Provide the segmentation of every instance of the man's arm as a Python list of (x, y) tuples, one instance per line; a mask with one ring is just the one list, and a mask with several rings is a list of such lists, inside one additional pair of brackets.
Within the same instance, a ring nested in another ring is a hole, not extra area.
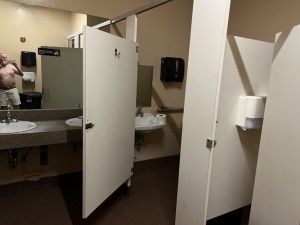
[(24, 75), (22, 70), (18, 67), (15, 61), (12, 61), (12, 65), (14, 66), (16, 70), (14, 70), (14, 73), (19, 75), (22, 76)]

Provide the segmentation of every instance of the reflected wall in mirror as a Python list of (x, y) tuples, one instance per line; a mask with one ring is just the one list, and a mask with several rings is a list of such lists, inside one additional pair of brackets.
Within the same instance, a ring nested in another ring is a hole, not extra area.
[(142, 65), (138, 65), (137, 84), (136, 106), (137, 107), (149, 107), (151, 106), (152, 90), (153, 67), (153, 66)]
[(83, 90), (83, 78), (82, 74), (83, 70), (83, 50), (80, 48), (51, 48), (52, 49), (56, 49), (60, 51), (60, 57), (45, 55), (41, 55), (42, 71), (43, 77), (42, 81), (43, 91), (43, 95), (42, 108), (74, 108), (82, 106), (83, 93), (82, 88)]
[[(21, 66), (20, 60), (21, 52), (23, 51), (36, 52), (37, 58), (37, 63), (36, 67), (20, 67), (25, 72), (36, 72), (35, 82), (24, 82), (20, 76), (15, 76), (16, 81), (16, 85), (20, 93), (31, 92), (42, 92), (43, 86), (48, 78), (43, 81), (43, 77), (41, 65), (41, 56), (37, 54), (37, 51), (40, 46), (45, 46), (68, 47), (67, 36), (73, 33), (82, 31), (82, 25), (87, 25), (92, 26), (107, 20), (107, 19), (91, 16), (60, 10), (18, 3), (5, 0), (0, 0), (0, 8), (1, 16), (6, 19), (5, 23), (2, 23), (0, 39), (1, 47), (0, 51), (6, 52), (10, 60), (16, 60), (17, 64)], [(59, 86), (54, 88), (58, 91), (62, 86), (65, 91), (74, 89), (71, 84), (75, 82), (75, 77), (60, 76), (65, 79), (58, 82), (52, 82), (52, 84), (59, 84)], [(61, 108), (76, 107), (73, 103), (67, 104), (66, 99), (64, 104), (48, 104), (43, 105), (44, 95), (42, 101), (42, 108)], [(20, 37), (25, 37), (25, 42), (20, 42)], [(82, 95), (82, 90), (78, 90), (78, 94)], [(82, 82), (82, 76), (80, 81), (76, 81), (77, 83)], [(64, 94), (59, 97), (63, 98)]]

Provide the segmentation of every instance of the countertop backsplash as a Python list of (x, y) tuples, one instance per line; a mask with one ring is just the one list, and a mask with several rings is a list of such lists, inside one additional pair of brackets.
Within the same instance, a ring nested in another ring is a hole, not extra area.
[[(32, 110), (28, 109), (30, 110), (11, 110), (11, 114), (13, 119), (23, 120), (36, 121), (50, 120), (65, 119), (77, 117), (82, 115), (83, 112), (82, 109), (36, 109)], [(0, 110), (0, 120), (1, 120), (5, 119), (7, 110)]]

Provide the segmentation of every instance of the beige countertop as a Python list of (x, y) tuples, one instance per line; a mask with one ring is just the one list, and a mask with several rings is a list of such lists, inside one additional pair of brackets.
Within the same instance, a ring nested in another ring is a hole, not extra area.
[(56, 120), (31, 121), (36, 123), (37, 127), (31, 130), (18, 133), (6, 134), (0, 134), (0, 149), (5, 149), (27, 147), (44, 145), (57, 144), (71, 142), (82, 141), (82, 129), (78, 127), (74, 127), (70, 126), (65, 123), (66, 119), (58, 119)]

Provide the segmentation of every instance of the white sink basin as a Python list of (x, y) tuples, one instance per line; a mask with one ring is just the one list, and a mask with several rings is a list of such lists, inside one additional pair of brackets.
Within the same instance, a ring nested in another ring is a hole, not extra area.
[(81, 116), (79, 117), (73, 118), (66, 120), (66, 124), (74, 127), (82, 127), (82, 122), (83, 120)]
[(17, 121), (19, 122), (4, 123), (0, 123), (0, 132), (1, 134), (16, 133), (30, 130), (35, 128), (36, 126), (36, 124), (32, 122), (26, 121)]
[(149, 113), (145, 113), (143, 117), (135, 117), (135, 129), (136, 133), (140, 134), (144, 134), (149, 133), (157, 129), (163, 128), (164, 127), (166, 123), (165, 119), (166, 118), (162, 119), (158, 117), (163, 117), (162, 114), (155, 116), (154, 115)]

